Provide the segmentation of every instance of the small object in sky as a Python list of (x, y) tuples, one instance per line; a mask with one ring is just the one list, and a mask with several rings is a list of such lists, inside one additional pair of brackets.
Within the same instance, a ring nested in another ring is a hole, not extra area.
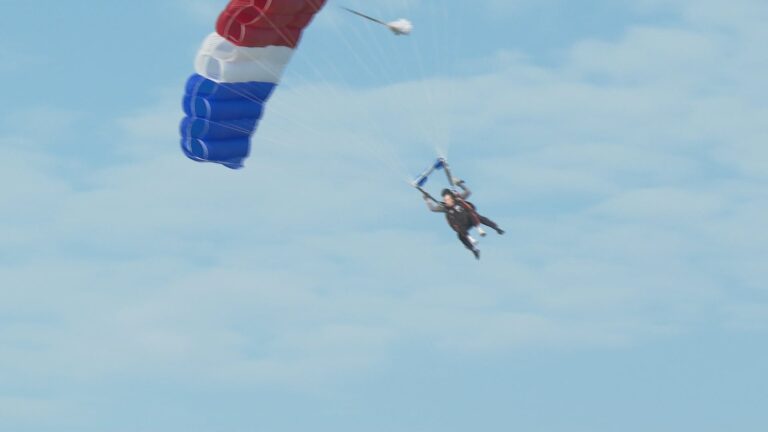
[(386, 22), (382, 21), (346, 7), (341, 7), (349, 12), (366, 19), (389, 28), (395, 35), (408, 35), (412, 32), (413, 28), (413, 24), (409, 20), (402, 18), (395, 21), (390, 22)]
[(412, 32), (413, 28), (413, 24), (408, 20), (402, 18), (392, 22), (387, 23), (387, 27), (396, 35), (408, 35)]

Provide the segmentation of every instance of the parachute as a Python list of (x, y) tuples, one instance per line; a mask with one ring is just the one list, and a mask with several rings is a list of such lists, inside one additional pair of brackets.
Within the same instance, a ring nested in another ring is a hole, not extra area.
[(233, 169), (241, 168), (250, 151), (250, 142), (264, 111), (264, 107), (281, 78), (284, 70), (298, 45), (304, 30), (327, 0), (231, 0), (219, 17), (216, 26), (216, 31), (205, 39), (195, 58), (195, 73), (187, 80), (183, 102), (185, 116), (180, 125), (181, 147), (186, 156), (196, 161), (218, 163)]

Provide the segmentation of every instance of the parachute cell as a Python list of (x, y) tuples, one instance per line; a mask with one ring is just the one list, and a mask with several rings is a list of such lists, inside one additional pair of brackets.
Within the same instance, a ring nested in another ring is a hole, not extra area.
[(217, 32), (211, 34), (204, 40), (195, 60), (195, 73), (187, 81), (183, 105), (186, 116), (181, 123), (181, 148), (188, 157), (197, 161), (219, 163), (230, 168), (241, 168), (250, 150), (250, 139), (264, 113), (264, 106), (281, 78), (305, 27), (310, 23), (314, 15), (323, 7), (325, 0), (231, 0), (217, 21)]

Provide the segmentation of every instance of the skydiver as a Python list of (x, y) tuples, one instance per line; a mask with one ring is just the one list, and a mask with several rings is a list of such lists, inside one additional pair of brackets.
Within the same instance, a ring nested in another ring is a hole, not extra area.
[(500, 235), (504, 235), (504, 230), (499, 227), (496, 223), (485, 217), (477, 213), (474, 205), (465, 200), (472, 194), (463, 180), (457, 179), (453, 182), (463, 190), (457, 193), (449, 189), (444, 189), (441, 194), (443, 199), (443, 202), (438, 202), (427, 193), (423, 192), (425, 202), (428, 208), (433, 212), (445, 213), (447, 222), (456, 233), (463, 245), (473, 253), (477, 260), (480, 258), (480, 251), (475, 246), (474, 241), (469, 235), (469, 230), (475, 226), (482, 237), (485, 234), (480, 225), (484, 225), (493, 229)]

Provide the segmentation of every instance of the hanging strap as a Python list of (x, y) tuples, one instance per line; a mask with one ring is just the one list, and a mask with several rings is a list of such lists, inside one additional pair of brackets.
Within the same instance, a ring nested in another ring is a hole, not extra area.
[(341, 8), (351, 13), (379, 24), (381, 24), (387, 26), (388, 24), (382, 21), (349, 8), (342, 6), (341, 7)]
[(420, 186), (416, 185), (415, 188), (421, 192), (425, 197), (431, 200), (436, 203), (439, 203), (439, 201), (437, 200)]

